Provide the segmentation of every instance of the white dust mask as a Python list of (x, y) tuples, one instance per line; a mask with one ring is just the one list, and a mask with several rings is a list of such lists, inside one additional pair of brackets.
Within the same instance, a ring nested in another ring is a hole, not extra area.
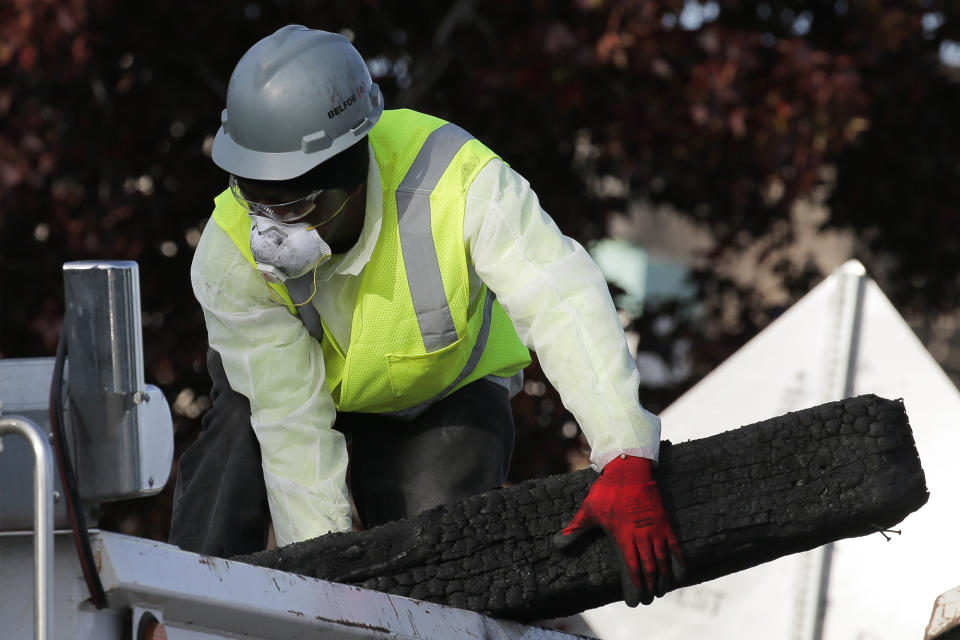
[(251, 215), (250, 247), (258, 269), (268, 281), (279, 283), (302, 276), (331, 257), (332, 251), (330, 247), (320, 236), (316, 229), (305, 223), (284, 223), (259, 215)]

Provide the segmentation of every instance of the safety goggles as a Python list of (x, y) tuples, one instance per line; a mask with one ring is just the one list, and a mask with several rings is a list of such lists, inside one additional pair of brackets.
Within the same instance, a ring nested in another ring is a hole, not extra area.
[(239, 204), (247, 210), (248, 214), (265, 216), (277, 221), (287, 223), (299, 220), (316, 211), (321, 213), (324, 219), (312, 226), (320, 226), (329, 221), (338, 214), (351, 194), (348, 189), (340, 188), (315, 190), (304, 196), (288, 202), (268, 203), (254, 201), (240, 187), (235, 176), (231, 175), (229, 181), (229, 186), (232, 194)]

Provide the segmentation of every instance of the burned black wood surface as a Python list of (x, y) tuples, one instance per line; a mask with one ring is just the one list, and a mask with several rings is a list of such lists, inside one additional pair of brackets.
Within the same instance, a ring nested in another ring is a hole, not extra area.
[[(695, 584), (843, 538), (863, 535), (894, 525), (926, 502), (928, 494), (903, 403), (872, 396), (862, 396), (795, 412), (706, 438), (675, 445), (663, 443), (657, 474), (664, 500), (689, 566), (683, 585)], [(588, 470), (520, 483), (363, 532), (326, 535), (313, 540), (239, 558), (245, 562), (524, 621), (566, 616), (622, 599), (616, 548), (600, 532), (565, 552), (556, 549), (551, 539), (575, 513), (597, 473)]]

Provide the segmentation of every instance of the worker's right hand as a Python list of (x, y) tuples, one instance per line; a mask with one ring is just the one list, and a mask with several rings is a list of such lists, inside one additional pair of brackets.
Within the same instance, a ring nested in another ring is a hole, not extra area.
[(683, 576), (685, 564), (679, 544), (673, 532), (656, 483), (652, 476), (652, 460), (624, 455), (608, 463), (593, 484), (575, 516), (557, 537), (556, 542), (562, 548), (569, 545), (584, 532), (595, 526), (600, 526), (615, 543), (621, 554), (621, 574), (625, 603), (634, 608), (640, 601), (648, 605), (654, 598), (677, 586)]

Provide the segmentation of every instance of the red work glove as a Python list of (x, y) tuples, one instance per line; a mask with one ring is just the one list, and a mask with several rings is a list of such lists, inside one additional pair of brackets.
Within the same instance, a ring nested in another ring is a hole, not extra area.
[(621, 574), (625, 603), (634, 608), (640, 601), (648, 605), (655, 596), (661, 596), (681, 579), (685, 565), (679, 544), (673, 532), (656, 483), (652, 476), (652, 461), (645, 458), (622, 455), (606, 465), (601, 474), (595, 481), (573, 519), (557, 538), (558, 545), (565, 548), (586, 531), (597, 525), (614, 541), (622, 556)]

